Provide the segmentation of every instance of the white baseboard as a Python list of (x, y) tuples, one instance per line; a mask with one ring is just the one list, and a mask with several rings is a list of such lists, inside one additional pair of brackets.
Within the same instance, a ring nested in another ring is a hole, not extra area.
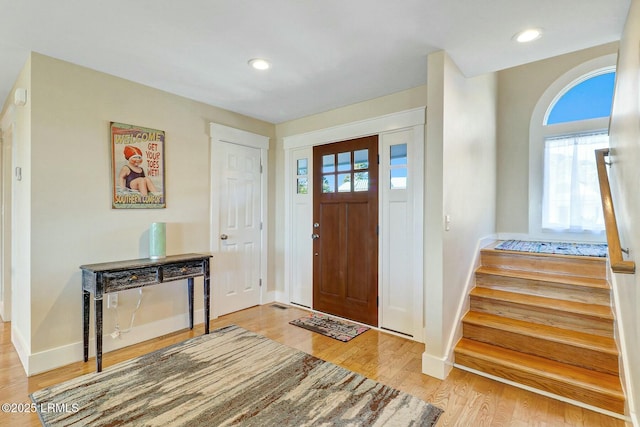
[(274, 299), (275, 302), (279, 302), (285, 304), (289, 304), (290, 302), (289, 298), (287, 293), (283, 291), (274, 291), (275, 294)]
[(469, 307), (469, 293), (475, 286), (475, 272), (481, 263), (480, 253), (481, 249), (489, 245), (497, 240), (497, 235), (493, 234), (482, 238), (477, 241), (474, 253), (473, 263), (467, 273), (465, 289), (459, 296), (458, 306), (456, 314), (456, 319), (447, 342), (446, 353), (451, 364), (453, 364), (453, 354), (456, 344), (462, 336), (462, 319), (467, 312)]
[(10, 310), (10, 301), (1, 300), (0, 303), (0, 321), (5, 322), (11, 321)]
[(267, 291), (263, 296), (262, 305), (269, 304), (277, 301), (276, 296), (277, 292), (275, 291)]
[(612, 417), (626, 421), (633, 421), (632, 419), (623, 415), (600, 408), (571, 399), (538, 389), (503, 378), (499, 377), (461, 365), (456, 364), (455, 367), (498, 382), (506, 384), (557, 400), (564, 402)]
[[(103, 355), (111, 351), (125, 347), (164, 335), (177, 331), (188, 328), (189, 324), (189, 317), (187, 313), (135, 327), (130, 331), (122, 334), (117, 338), (112, 338), (110, 334), (103, 335)], [(83, 345), (81, 341), (29, 355), (27, 365), (23, 362), (27, 376), (30, 376), (83, 360)], [(201, 324), (204, 320), (204, 309), (194, 310), (194, 325)], [(95, 356), (95, 338), (89, 338), (89, 357)], [(86, 363), (96, 363), (92, 361)], [(18, 351), (18, 346), (15, 344)]]
[(422, 373), (436, 378), (442, 380), (446, 379), (453, 367), (453, 365), (445, 358), (439, 358), (424, 352), (422, 356)]
[(29, 353), (27, 344), (19, 330), (12, 325), (11, 332), (11, 341), (16, 351), (26, 373), (28, 374), (29, 366), (29, 359), (28, 355)]

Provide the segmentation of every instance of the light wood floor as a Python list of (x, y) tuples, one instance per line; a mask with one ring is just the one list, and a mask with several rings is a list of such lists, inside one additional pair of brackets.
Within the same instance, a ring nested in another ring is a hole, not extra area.
[[(303, 316), (307, 312), (294, 307), (284, 310), (266, 305), (223, 316), (211, 322), (212, 328), (233, 324), (266, 336), (276, 341), (306, 352), (428, 401), (445, 410), (437, 426), (601, 426), (605, 427), (626, 426), (623, 421), (500, 383), (454, 368), (447, 379), (443, 381), (421, 374), (421, 357), (425, 345), (372, 329), (346, 344), (288, 324), (290, 320)], [(28, 393), (94, 371), (96, 362), (92, 358), (86, 363), (79, 362), (48, 372), (27, 378), (10, 341), (10, 323), (0, 325), (0, 403), (30, 402)], [(103, 368), (203, 333), (203, 325), (199, 325), (192, 331), (186, 330), (105, 354), (103, 360)], [(40, 426), (36, 414), (12, 414), (0, 413), (0, 426)]]

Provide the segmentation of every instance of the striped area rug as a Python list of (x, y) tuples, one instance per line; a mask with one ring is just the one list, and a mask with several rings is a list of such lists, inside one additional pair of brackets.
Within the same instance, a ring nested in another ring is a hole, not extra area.
[(100, 373), (89, 374), (33, 393), (32, 397), (44, 426), (105, 426), (124, 425), (147, 426), (317, 426), (433, 426), (443, 410), (417, 398), (381, 384), (355, 373), (236, 326), (229, 326), (108, 368)]
[(541, 253), (579, 256), (606, 257), (608, 248), (606, 244), (571, 243), (561, 242), (526, 241), (518, 240), (506, 240), (497, 245), (494, 249), (502, 250), (506, 250), (522, 252)]

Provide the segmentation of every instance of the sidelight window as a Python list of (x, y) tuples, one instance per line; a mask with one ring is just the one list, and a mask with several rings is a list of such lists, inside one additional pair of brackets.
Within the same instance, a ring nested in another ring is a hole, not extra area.
[(303, 158), (297, 160), (297, 194), (308, 194), (308, 158)]
[(407, 144), (390, 145), (390, 189), (394, 190), (407, 188), (407, 172), (408, 168), (407, 159)]

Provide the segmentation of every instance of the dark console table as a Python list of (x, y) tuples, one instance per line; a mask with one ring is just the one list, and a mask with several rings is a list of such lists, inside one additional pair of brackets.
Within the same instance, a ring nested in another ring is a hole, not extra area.
[(141, 259), (84, 265), (80, 266), (82, 273), (83, 307), (83, 329), (84, 361), (88, 362), (90, 302), (90, 293), (94, 294), (95, 320), (96, 361), (97, 372), (101, 372), (102, 365), (103, 306), (102, 302), (104, 294), (153, 285), (165, 282), (188, 279), (189, 326), (193, 330), (194, 277), (204, 276), (204, 296), (205, 334), (209, 334), (210, 294), (210, 255), (198, 254), (171, 255), (160, 259)]

